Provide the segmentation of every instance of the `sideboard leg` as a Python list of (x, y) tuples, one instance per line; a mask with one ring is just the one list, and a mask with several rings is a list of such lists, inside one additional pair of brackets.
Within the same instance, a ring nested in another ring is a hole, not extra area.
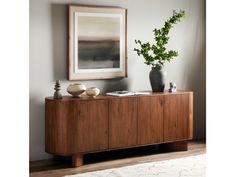
[(168, 152), (169, 151), (187, 151), (188, 149), (188, 141), (180, 141), (178, 142), (173, 142), (169, 143), (161, 144), (159, 146), (160, 151)]
[(79, 154), (75, 154), (77, 155), (73, 155), (72, 158), (72, 163), (73, 167), (78, 167), (83, 165), (83, 155)]

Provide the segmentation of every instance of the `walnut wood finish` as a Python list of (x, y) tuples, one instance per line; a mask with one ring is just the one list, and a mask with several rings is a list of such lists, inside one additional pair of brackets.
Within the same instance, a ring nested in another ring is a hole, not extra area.
[(70, 135), (72, 139), (72, 143), (73, 153), (86, 152), (94, 151), (103, 150), (108, 148), (108, 101), (106, 100), (99, 100), (95, 101), (80, 101), (82, 102), (73, 101), (74, 115), (71, 122)]
[(189, 120), (188, 126), (189, 128), (188, 131), (189, 129), (188, 134), (188, 139), (193, 139), (193, 94), (191, 91), (189, 94), (189, 117), (188, 122)]
[(188, 139), (189, 127), (188, 123), (189, 115), (189, 94), (182, 94), (178, 95), (169, 95), (165, 97), (164, 106), (164, 142), (180, 140), (184, 139)]
[(139, 97), (138, 100), (138, 127), (137, 131), (138, 137), (138, 144), (150, 144), (163, 142), (163, 96), (158, 95), (154, 97)]
[(74, 167), (78, 167), (83, 165), (83, 155), (79, 154), (75, 154), (77, 155), (73, 155), (72, 158), (72, 166)]
[(150, 95), (138, 96), (117, 97), (101, 95), (95, 98), (81, 97), (83, 98), (62, 97), (64, 99), (56, 100), (51, 97), (45, 98), (45, 134), (46, 152), (56, 155), (67, 156), (72, 156), (73, 166), (81, 166), (83, 162), (83, 154), (94, 152), (133, 147), (155, 144), (169, 143), (162, 146), (167, 149), (182, 150), (186, 149), (187, 145), (184, 141), (193, 137), (193, 92), (180, 91), (175, 93), (151, 93)]
[[(71, 96), (63, 96), (63, 98), (59, 100), (61, 101), (71, 101), (75, 100), (77, 101), (94, 100), (99, 100), (103, 99), (102, 100), (106, 99), (110, 100), (111, 99), (126, 98), (143, 97), (148, 97), (159, 96), (157, 95), (162, 96), (175, 95), (188, 94), (186, 95), (192, 94), (192, 92), (179, 90), (178, 92), (168, 93), (170, 92), (149, 92), (149, 95), (130, 96), (120, 97), (113, 96), (109, 96), (104, 94), (101, 94), (97, 96), (94, 98), (89, 97), (85, 95), (80, 96), (82, 97), (75, 98)], [(58, 101), (56, 100), (52, 97), (47, 97), (46, 100), (49, 101)]]
[(70, 143), (71, 138), (68, 133), (71, 127), (70, 126), (70, 118), (72, 117), (73, 113), (73, 107), (72, 102), (62, 102), (58, 100), (54, 100), (56, 101), (46, 101), (45, 110), (45, 117), (46, 115), (45, 124), (45, 136), (46, 152), (47, 152), (55, 154), (60, 154), (62, 155), (71, 154), (72, 150), (70, 147)]
[(80, 152), (95, 151), (106, 149), (108, 148), (108, 100), (79, 101), (75, 100), (71, 101), (62, 101), (56, 100), (54, 101), (46, 101), (46, 121), (45, 119), (46, 132), (45, 136), (46, 140), (46, 151), (58, 155), (67, 155), (76, 154)]
[(111, 99), (109, 103), (109, 148), (115, 148), (133, 146), (137, 144), (137, 98), (133, 97), (134, 98), (121, 98)]

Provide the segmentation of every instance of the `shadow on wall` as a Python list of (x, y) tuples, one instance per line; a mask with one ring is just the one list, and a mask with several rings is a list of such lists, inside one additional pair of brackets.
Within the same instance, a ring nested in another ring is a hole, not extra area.
[(206, 52), (205, 47), (206, 43), (204, 42), (202, 46), (202, 51), (200, 54), (195, 52), (195, 51), (192, 52), (192, 56), (188, 56), (191, 57), (195, 56), (195, 62), (191, 70), (192, 72), (189, 73), (187, 78), (188, 88), (194, 91), (194, 96), (194, 139), (197, 139), (206, 138)]
[[(68, 25), (68, 4), (51, 4), (51, 27), (52, 45), (53, 69), (52, 67), (53, 75), (53, 80), (55, 80), (59, 79), (62, 81), (67, 81), (68, 59), (68, 42), (69, 36)], [(84, 81), (82, 82), (86, 85), (91, 85), (91, 83), (95, 83), (94, 84), (99, 86), (100, 84), (100, 88), (103, 93), (106, 92), (110, 92), (116, 90), (128, 90), (128, 82), (127, 78), (121, 79), (123, 78), (120, 79), (102, 80), (94, 80)], [(72, 81), (75, 82), (77, 81)]]
[[(29, 105), (29, 112), (30, 120), (29, 118), (30, 128), (30, 147), (34, 147), (34, 149), (30, 148), (30, 151), (33, 151), (38, 153), (34, 153), (30, 152), (30, 160), (35, 159), (42, 159), (51, 157), (50, 155), (46, 154), (45, 153), (42, 149), (45, 149), (44, 144), (45, 143), (40, 143), (45, 141), (44, 138), (45, 127), (44, 112), (44, 103), (37, 97), (39, 96), (32, 97), (34, 96), (30, 96)], [(36, 132), (41, 132), (39, 133), (34, 133)]]
[[(194, 131), (195, 139), (204, 138), (206, 138), (206, 72), (205, 55), (204, 53), (198, 57), (202, 58), (201, 59), (200, 61), (201, 61), (204, 63), (198, 62), (198, 65), (195, 66), (196, 68), (196, 72), (192, 73), (195, 74), (192, 78), (193, 78), (194, 98), (194, 100), (195, 110), (202, 110), (200, 111), (195, 111), (194, 113)], [(202, 67), (201, 73), (199, 73), (199, 71), (197, 68), (199, 68)]]
[(58, 79), (63, 80), (67, 80), (68, 56), (68, 5), (62, 4), (51, 4), (51, 21), (52, 27), (51, 25), (52, 47), (53, 51), (52, 55), (53, 59), (53, 66), (52, 70), (54, 74), (54, 80)]
[(123, 78), (125, 79), (114, 79), (109, 81), (111, 82), (105, 82), (103, 86), (103, 91), (104, 93), (109, 92), (116, 91), (125, 90), (129, 90), (129, 83), (127, 78)]

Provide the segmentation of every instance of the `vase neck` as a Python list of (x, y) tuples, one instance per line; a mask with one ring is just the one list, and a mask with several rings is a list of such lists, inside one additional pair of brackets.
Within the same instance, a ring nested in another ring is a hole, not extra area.
[(152, 67), (152, 70), (162, 70), (162, 67)]

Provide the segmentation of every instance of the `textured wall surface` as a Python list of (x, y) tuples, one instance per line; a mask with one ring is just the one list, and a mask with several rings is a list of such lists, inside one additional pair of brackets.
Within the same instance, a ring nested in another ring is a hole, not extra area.
[(170, 34), (169, 49), (174, 49), (179, 51), (179, 56), (170, 63), (166, 63), (165, 68), (167, 75), (167, 88), (169, 81), (176, 82), (178, 89), (194, 90), (194, 138), (204, 138), (206, 133), (206, 91), (205, 77), (206, 73), (206, 47), (205, 4), (205, 0), (192, 1), (186, 0), (138, 0), (134, 1), (130, 0), (98, 0), (100, 1), (91, 0), (30, 0), (30, 118), (30, 161), (51, 158), (49, 154), (45, 153), (44, 133), (45, 129), (44, 124), (44, 97), (53, 95), (54, 80), (61, 79), (62, 93), (67, 94), (66, 89), (69, 84), (74, 82), (67, 80), (67, 54), (68, 34), (67, 25), (68, 21), (67, 8), (67, 4), (83, 4), (94, 5), (117, 6), (128, 9), (127, 37), (128, 43), (128, 78), (122, 79), (81, 81), (88, 87), (94, 86), (100, 88), (102, 92), (125, 89), (137, 91), (140, 90), (150, 90), (149, 75), (150, 68), (143, 63), (143, 59), (136, 54), (133, 50), (135, 46), (134, 39), (139, 39), (143, 41), (148, 41), (153, 40), (153, 35), (152, 31), (155, 27), (160, 28), (164, 23), (164, 21), (172, 15), (172, 10), (185, 10), (187, 14), (187, 18), (180, 23), (176, 25)]

